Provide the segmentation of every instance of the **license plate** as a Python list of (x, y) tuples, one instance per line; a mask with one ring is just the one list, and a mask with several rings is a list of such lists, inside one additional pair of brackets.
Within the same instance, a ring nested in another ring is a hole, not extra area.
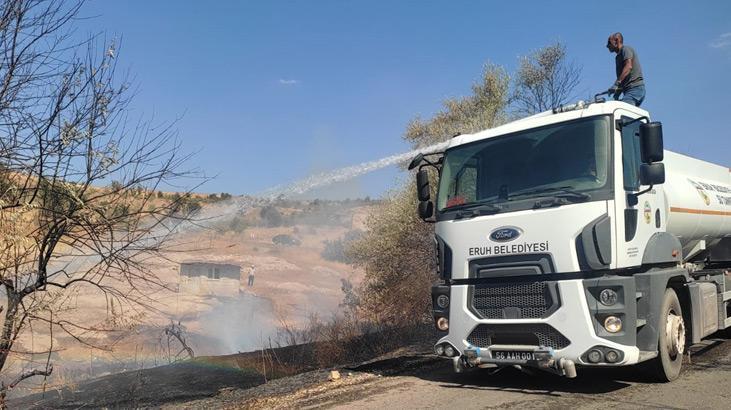
[(526, 351), (493, 351), (492, 354), (493, 359), (497, 360), (512, 361), (526, 361), (537, 360), (534, 352)]

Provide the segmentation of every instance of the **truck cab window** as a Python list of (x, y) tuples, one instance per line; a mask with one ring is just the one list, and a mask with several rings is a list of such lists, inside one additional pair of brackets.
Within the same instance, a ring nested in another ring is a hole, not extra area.
[(456, 206), (490, 202), (514, 203), (524, 201), (523, 206), (530, 208), (535, 202), (530, 200), (552, 190), (567, 190), (595, 193), (604, 189), (609, 179), (609, 117), (603, 116), (546, 126), (460, 146), (448, 150), (445, 155), (437, 201), (437, 210), (443, 211)]
[[(623, 127), (621, 136), (622, 142), (622, 156), (624, 189), (628, 191), (638, 191), (640, 186), (639, 177), (639, 172), (641, 161), (639, 134), (640, 122), (635, 122)], [(624, 121), (630, 120), (627, 116), (621, 119)]]
[(455, 178), (449, 189), (448, 200), (449, 206), (460, 205), (466, 203), (472, 202), (476, 200), (477, 174), (477, 160), (473, 157), (466, 161), (461, 169), (457, 173)]

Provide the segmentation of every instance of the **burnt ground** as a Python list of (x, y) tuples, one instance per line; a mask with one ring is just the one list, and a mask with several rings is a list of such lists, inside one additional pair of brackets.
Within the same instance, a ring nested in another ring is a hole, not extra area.
[[(103, 377), (68, 390), (24, 397), (9, 404), (14, 408), (145, 407), (186, 408), (478, 408), (579, 408), (583, 409), (628, 408), (727, 408), (731, 393), (725, 387), (731, 383), (731, 340), (718, 337), (697, 348), (678, 380), (665, 384), (655, 382), (637, 367), (614, 369), (579, 369), (579, 378), (567, 379), (540, 372), (528, 374), (514, 368), (507, 368), (494, 373), (487, 368), (454, 375), (450, 361), (430, 354), (430, 343), (419, 343), (398, 349), (369, 362), (339, 367), (340, 379), (331, 381), (327, 370), (313, 370), (265, 382), (260, 372), (230, 367), (231, 359), (243, 363), (239, 354)], [(256, 352), (243, 355), (255, 357)]]
[(108, 375), (61, 388), (13, 399), (9, 402), (10, 408), (78, 408), (82, 407), (103, 408), (157, 407), (161, 405), (188, 401), (215, 395), (221, 390), (234, 389), (245, 390), (266, 383), (273, 378), (283, 377), (314, 367), (313, 346), (301, 345), (263, 351), (259, 351), (220, 356), (209, 356), (163, 366), (148, 368)]
[(731, 383), (731, 340), (718, 337), (696, 348), (679, 379), (671, 383), (657, 383), (637, 366), (617, 369), (580, 369), (578, 379), (567, 379), (540, 372), (528, 374), (514, 368), (506, 368), (494, 373), (486, 368), (454, 375), (450, 361), (438, 358), (428, 353), (418, 353), (406, 350), (385, 359), (341, 370), (342, 379), (328, 382), (326, 372), (314, 372), (295, 378), (286, 378), (244, 391), (233, 389), (223, 391), (215, 397), (178, 404), (172, 407), (195, 408), (207, 407), (222, 408), (437, 408), (579, 409), (712, 408), (727, 408), (731, 393), (725, 387)]
[[(279, 394), (289, 392), (301, 386), (307, 386), (327, 380), (327, 371), (319, 370), (324, 355), (340, 352), (347, 353), (339, 361), (341, 366), (356, 363), (363, 364), (368, 358), (377, 357), (384, 359), (401, 356), (405, 351), (419, 351), (425, 354), (431, 349), (431, 341), (436, 339), (436, 333), (430, 324), (407, 329), (391, 329), (343, 342), (334, 350), (331, 343), (314, 343), (220, 356), (207, 356), (169, 365), (131, 371), (104, 376), (64, 387), (9, 400), (10, 408), (104, 408), (158, 407), (164, 405), (178, 405), (198, 399), (203, 399), (234, 392), (240, 395), (237, 401), (241, 400), (252, 387), (261, 386), (260, 391)], [(399, 346), (413, 346), (414, 342), (418, 347), (404, 348)]]
[(201, 362), (188, 362), (105, 376), (82, 383), (74, 388), (65, 388), (31, 395), (10, 401), (9, 408), (97, 408), (101, 407), (124, 408), (144, 406), (158, 406), (163, 404), (194, 399), (209, 396), (214, 392), (230, 387), (245, 388), (255, 386), (263, 382), (261, 375), (254, 371), (243, 371), (238, 369), (214, 366)]

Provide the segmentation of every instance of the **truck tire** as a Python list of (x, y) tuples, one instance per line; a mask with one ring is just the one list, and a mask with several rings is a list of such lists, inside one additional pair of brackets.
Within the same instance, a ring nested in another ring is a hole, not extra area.
[(675, 380), (680, 374), (687, 336), (683, 316), (682, 309), (676, 293), (673, 289), (668, 288), (665, 292), (660, 313), (660, 318), (658, 334), (658, 357), (653, 360), (651, 368), (653, 374), (659, 381), (666, 382)]

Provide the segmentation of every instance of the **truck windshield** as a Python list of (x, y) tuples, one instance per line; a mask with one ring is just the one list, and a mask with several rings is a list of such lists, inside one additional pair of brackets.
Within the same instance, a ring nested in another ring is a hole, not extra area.
[(480, 203), (491, 204), (511, 201), (511, 196), (521, 199), (550, 195), (566, 191), (590, 193), (604, 187), (608, 180), (610, 122), (608, 115), (547, 126), (467, 144), (450, 149), (445, 154), (438, 194), (437, 207), (442, 212)]

